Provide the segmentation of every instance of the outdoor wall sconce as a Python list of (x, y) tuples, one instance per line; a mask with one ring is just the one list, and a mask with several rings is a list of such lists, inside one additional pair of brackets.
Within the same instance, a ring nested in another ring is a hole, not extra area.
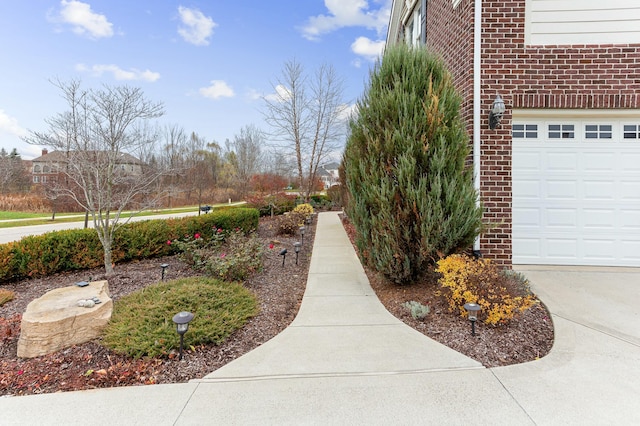
[(468, 314), (468, 318), (471, 323), (472, 331), (472, 336), (476, 336), (475, 329), (475, 323), (477, 320), (478, 310), (479, 312), (481, 308), (478, 304), (472, 303), (465, 303), (464, 307)]
[(164, 281), (165, 279), (165, 274), (166, 268), (170, 265), (166, 263), (164, 263), (159, 266), (162, 268), (161, 276), (161, 280)]
[(305, 228), (304, 226), (300, 226), (299, 231), (300, 229), (301, 237), (301, 242), (302, 246), (304, 244), (304, 240)]
[(177, 314), (173, 316), (173, 321), (176, 325), (176, 331), (180, 336), (179, 359), (182, 360), (183, 356), (183, 339), (184, 335), (187, 331), (189, 326), (189, 322), (194, 319), (194, 314), (184, 311)]
[(284, 268), (286, 255), (288, 253), (287, 249), (284, 249), (280, 251), (279, 255), (283, 256), (282, 265)]
[(506, 109), (505, 104), (503, 100), (500, 95), (497, 95), (492, 105), (489, 115), (489, 128), (493, 130), (500, 124), (501, 120)]
[(300, 250), (301, 244), (300, 242), (295, 242), (294, 245), (296, 256), (296, 265), (298, 265), (298, 258)]

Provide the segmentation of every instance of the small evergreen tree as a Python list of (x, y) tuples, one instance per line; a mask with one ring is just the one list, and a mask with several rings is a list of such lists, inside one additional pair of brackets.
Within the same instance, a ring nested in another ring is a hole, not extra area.
[(346, 210), (357, 230), (357, 246), (365, 262), (394, 282), (401, 283), (415, 279), (428, 266), (441, 257), (469, 246), (480, 232), (482, 211), (476, 204), (478, 195), (473, 186), (472, 172), (465, 164), (469, 151), (468, 138), (459, 115), (460, 98), (443, 63), (425, 50), (400, 45), (388, 48), (383, 58), (371, 72), (368, 91), (358, 102), (358, 114), (350, 123), (350, 132), (344, 156), (346, 183), (351, 198)]

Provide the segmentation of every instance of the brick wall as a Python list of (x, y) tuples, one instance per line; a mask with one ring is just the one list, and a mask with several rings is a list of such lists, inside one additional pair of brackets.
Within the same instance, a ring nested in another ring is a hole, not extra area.
[[(506, 266), (511, 264), (512, 205), (511, 164), (511, 113), (513, 108), (593, 109), (604, 108), (640, 108), (640, 45), (525, 46), (525, 0), (510, 0), (493, 1), (483, 0), (481, 111), (481, 197), (485, 210), (485, 221), (494, 225), (481, 237), (481, 249), (484, 255)], [(474, 0), (463, 0), (455, 10), (449, 0), (429, 0), (427, 11), (427, 47), (442, 56), (453, 76), (456, 86), (465, 99), (461, 112), (472, 138), (473, 88), (473, 30)], [(507, 109), (501, 126), (494, 130), (488, 128), (487, 115), (496, 94), (503, 96)]]

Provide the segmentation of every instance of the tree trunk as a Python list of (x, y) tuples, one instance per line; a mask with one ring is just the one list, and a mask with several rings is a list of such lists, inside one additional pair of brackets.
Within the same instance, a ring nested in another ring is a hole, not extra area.
[(113, 275), (114, 271), (114, 269), (112, 261), (112, 256), (111, 243), (109, 242), (103, 242), (104, 254), (104, 259), (105, 273), (108, 277), (109, 276)]

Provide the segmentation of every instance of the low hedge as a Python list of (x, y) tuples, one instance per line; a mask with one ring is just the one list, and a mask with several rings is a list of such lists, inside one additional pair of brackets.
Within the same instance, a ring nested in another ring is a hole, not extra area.
[[(0, 282), (13, 281), (31, 277), (39, 277), (65, 271), (87, 269), (104, 265), (104, 252), (95, 230), (91, 229), (73, 230), (55, 231), (36, 236), (29, 236), (18, 241), (0, 245)], [(118, 229), (115, 236), (112, 249), (112, 258), (114, 262), (127, 261), (173, 254), (178, 250), (167, 242), (185, 236), (192, 236), (197, 233), (204, 237), (212, 236), (218, 229), (229, 230), (240, 230), (247, 232), (257, 229), (259, 218), (257, 209), (243, 208), (235, 208), (216, 211), (198, 216), (164, 220), (158, 219), (127, 223)]]

